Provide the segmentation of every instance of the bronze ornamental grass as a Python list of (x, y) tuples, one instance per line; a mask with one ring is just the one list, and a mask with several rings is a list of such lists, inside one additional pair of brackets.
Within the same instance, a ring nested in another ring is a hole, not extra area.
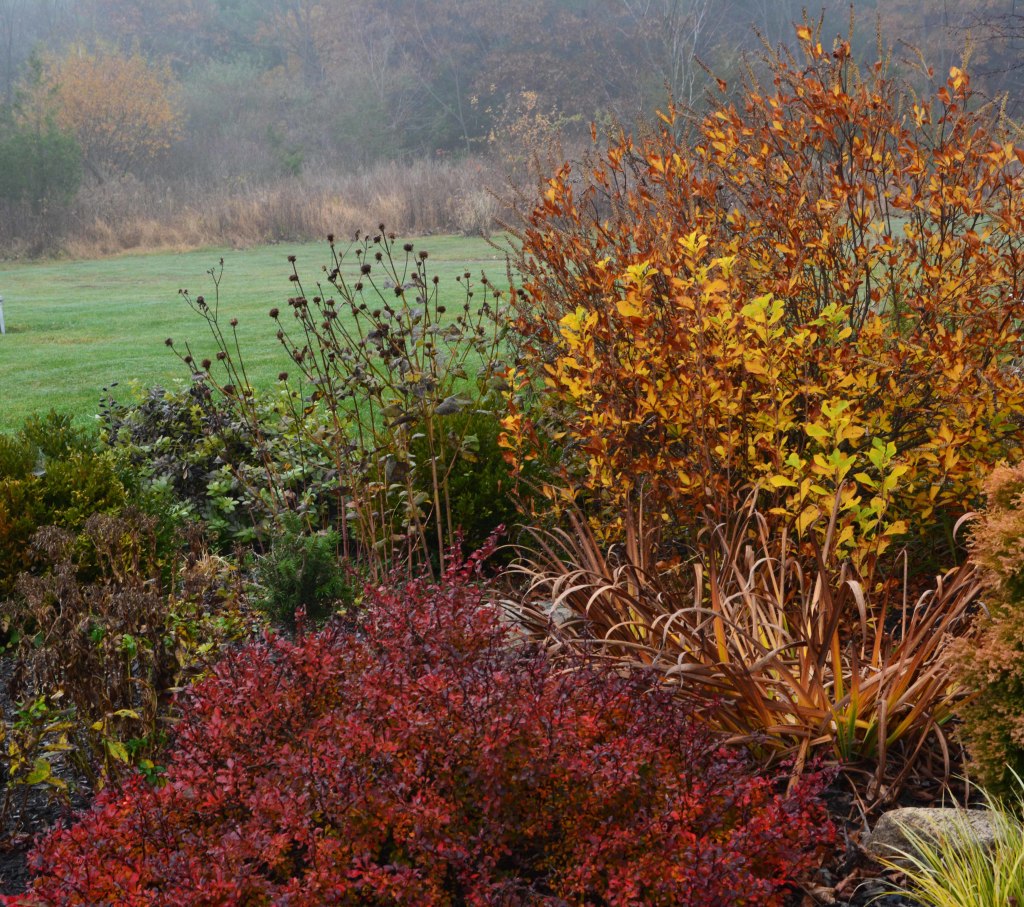
[(948, 781), (953, 759), (947, 724), (965, 692), (951, 672), (951, 642), (971, 633), (971, 614), (981, 585), (973, 565), (947, 572), (917, 597), (889, 586), (874, 588), (836, 559), (828, 541), (813, 544), (809, 561), (791, 534), (770, 535), (766, 520), (749, 506), (739, 523), (710, 527), (691, 563), (674, 566), (658, 564), (656, 539), (639, 508), (624, 513), (625, 541), (606, 552), (580, 513), (568, 513), (568, 527), (536, 532), (515, 569), (526, 586), (522, 597), (508, 606), (537, 637), (548, 637), (557, 649), (586, 652), (601, 660), (648, 667), (695, 702), (705, 720), (770, 757), (792, 760), (795, 778), (816, 755), (837, 761), (869, 807), (891, 801), (908, 781)]

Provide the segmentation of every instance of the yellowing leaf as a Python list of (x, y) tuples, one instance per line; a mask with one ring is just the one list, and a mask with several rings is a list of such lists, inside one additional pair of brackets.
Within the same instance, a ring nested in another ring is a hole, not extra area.
[(51, 777), (52, 772), (52, 768), (49, 762), (43, 758), (36, 758), (33, 763), (33, 768), (23, 780), (23, 783), (27, 785), (33, 785), (45, 782)]
[(643, 309), (638, 306), (632, 297), (627, 297), (626, 299), (620, 300), (616, 303), (619, 314), (625, 317), (630, 318), (641, 317), (644, 313)]
[(129, 754), (124, 744), (118, 740), (106, 739), (104, 742), (104, 746), (111, 758), (122, 763), (128, 763), (129, 759)]
[(820, 515), (819, 510), (815, 505), (807, 505), (796, 520), (796, 529), (798, 533), (802, 535), (806, 530)]
[(826, 443), (831, 439), (828, 431), (816, 423), (808, 423), (805, 427), (805, 431), (808, 436), (820, 443)]

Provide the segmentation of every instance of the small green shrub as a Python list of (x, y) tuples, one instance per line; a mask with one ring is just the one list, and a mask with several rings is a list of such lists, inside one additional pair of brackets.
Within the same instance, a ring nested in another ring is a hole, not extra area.
[(57, 413), (52, 409), (45, 416), (35, 415), (27, 417), (20, 432), (20, 437), (46, 459), (63, 459), (75, 452), (86, 452), (94, 449), (94, 440), (86, 430), (73, 427), (71, 415)]
[(129, 503), (129, 493), (117, 469), (114, 458), (108, 453), (97, 453), (74, 450), (66, 459), (47, 460), (46, 470), (38, 485), (43, 505), (43, 523), (73, 528), (80, 527), (93, 513), (115, 513)]
[(304, 609), (307, 619), (318, 626), (340, 609), (349, 609), (354, 603), (362, 583), (356, 582), (353, 569), (339, 560), (340, 535), (331, 529), (311, 533), (296, 514), (286, 515), (281, 531), (275, 537), (267, 554), (258, 560), (258, 583), (253, 592), (254, 604), (272, 620), (294, 630), (296, 625), (296, 614), (300, 608)]
[(37, 453), (33, 446), (23, 438), (6, 435), (0, 435), (0, 480), (7, 479), (24, 479), (30, 474), (36, 465)]
[(97, 451), (89, 434), (73, 427), (70, 417), (52, 411), (47, 415), (30, 417), (15, 435), (0, 437), (0, 600), (13, 593), (16, 576), (32, 566), (31, 538), (38, 529), (51, 524), (77, 533), (93, 513), (116, 513), (129, 504), (131, 477), (122, 472), (112, 454)]

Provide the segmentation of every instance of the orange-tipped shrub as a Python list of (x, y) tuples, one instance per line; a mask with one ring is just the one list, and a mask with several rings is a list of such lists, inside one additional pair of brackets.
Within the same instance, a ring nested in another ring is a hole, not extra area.
[(987, 508), (972, 524), (971, 541), (972, 556), (980, 565), (985, 586), (985, 611), (977, 617), (980, 635), (977, 643), (960, 647), (958, 669), (965, 683), (977, 689), (976, 695), (961, 708), (962, 731), (980, 783), (993, 793), (1006, 793), (1015, 787), (1015, 777), (1024, 774), (1024, 463), (996, 468), (986, 484)]
[(915, 98), (892, 78), (884, 62), (859, 72), (844, 41), (824, 49), (809, 27), (801, 27), (797, 54), (772, 57), (770, 86), (746, 85), (737, 104), (719, 102), (683, 140), (681, 120), (670, 111), (657, 135), (616, 139), (588, 173), (566, 165), (550, 179), (544, 199), (524, 216), (520, 326), (526, 338), (524, 375), (543, 374), (545, 393), (540, 411), (522, 408), (507, 419), (507, 442), (522, 462), (544, 432), (562, 439), (570, 452), (565, 477), (573, 490), (615, 507), (644, 493), (647, 508), (686, 532), (708, 508), (719, 517), (734, 511), (756, 483), (762, 508), (793, 520), (801, 533), (829, 514), (837, 491), (842, 499), (836, 543), (862, 566), (911, 529), (947, 526), (972, 502), (992, 464), (1020, 450), (1019, 412), (1024, 386), (1011, 362), (1020, 350), (1018, 326), (1024, 316), (1024, 151), (1010, 142), (997, 110), (977, 105), (966, 74), (955, 67), (930, 97)]

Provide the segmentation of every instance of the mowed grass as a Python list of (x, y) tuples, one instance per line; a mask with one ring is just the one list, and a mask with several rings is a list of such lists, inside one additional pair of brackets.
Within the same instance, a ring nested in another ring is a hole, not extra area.
[[(104, 387), (111, 387), (117, 399), (126, 399), (133, 381), (144, 387), (189, 379), (188, 370), (164, 343), (169, 336), (181, 352), (188, 341), (197, 360), (215, 352), (204, 321), (192, 312), (177, 291), (182, 288), (213, 301), (213, 283), (207, 272), (225, 260), (220, 290), (220, 314), (225, 326), (235, 316), (247, 369), (257, 386), (268, 386), (289, 364), (267, 312), (275, 305), (286, 311), (286, 300), (296, 293), (287, 257), (294, 254), (306, 294), (311, 295), (331, 260), (326, 242), (273, 245), (242, 250), (209, 250), (186, 253), (163, 253), (90, 260), (0, 264), (0, 280), (7, 334), (0, 337), (0, 432), (17, 428), (29, 414), (53, 410), (72, 414), (80, 426), (94, 422)], [(455, 278), (468, 270), (476, 280), (482, 270), (497, 283), (505, 281), (505, 256), (482, 238), (434, 237), (408, 240), (429, 253), (429, 272), (438, 275), (443, 301), (462, 301), (465, 293)], [(354, 254), (345, 259), (353, 274), (358, 266)]]

